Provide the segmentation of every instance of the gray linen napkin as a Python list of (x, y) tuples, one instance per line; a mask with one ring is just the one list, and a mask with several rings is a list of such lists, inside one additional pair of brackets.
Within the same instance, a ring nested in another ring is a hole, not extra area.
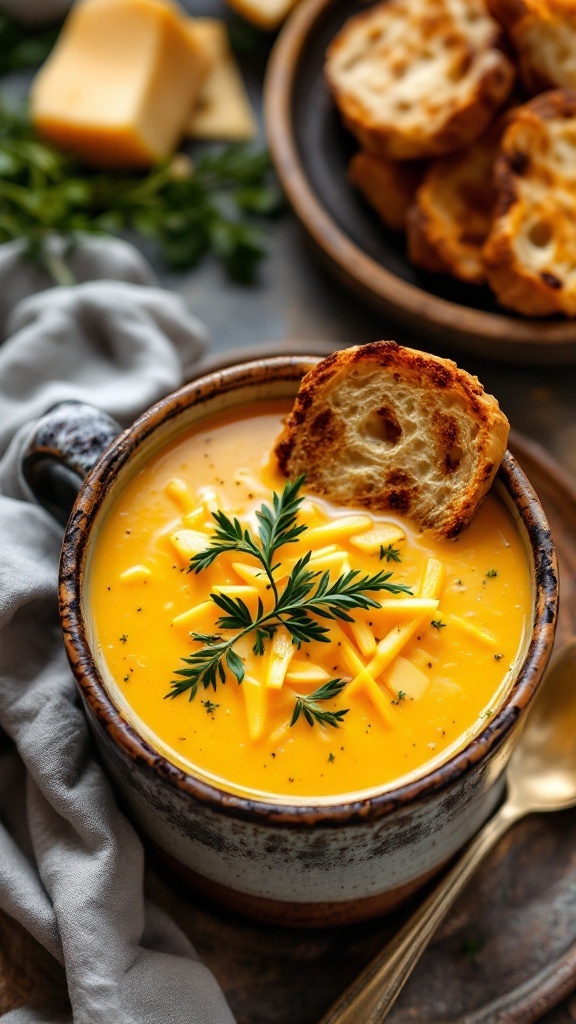
[(45, 511), (32, 501), (19, 467), (20, 456), (32, 432), (30, 422), (63, 398), (90, 401), (124, 424), (165, 393), (175, 388), (205, 347), (205, 329), (185, 309), (180, 297), (151, 286), (153, 276), (142, 258), (126, 243), (87, 239), (71, 259), (77, 277), (101, 278), (67, 288), (47, 288), (49, 282), (21, 261), (19, 244), (0, 246), (0, 456), (0, 905), (64, 965), (71, 1009), (15, 1009), (4, 1016), (10, 1024), (209, 1024), (234, 1024), (222, 992), (186, 938), (160, 910), (143, 900), (143, 849), (131, 826), (120, 812), (95, 756), (60, 638), (56, 590), (61, 530)]

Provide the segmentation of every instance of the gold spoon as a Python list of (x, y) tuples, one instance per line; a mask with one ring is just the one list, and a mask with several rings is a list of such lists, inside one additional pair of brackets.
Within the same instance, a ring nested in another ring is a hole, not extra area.
[(380, 1024), (387, 1015), (438, 927), (486, 855), (513, 824), (530, 813), (562, 810), (576, 805), (576, 638), (562, 648), (553, 659), (527, 719), (522, 736), (510, 760), (507, 772), (507, 797), (497, 812), (478, 833), (457, 862), (398, 933), (370, 963), (321, 1019), (320, 1024)]

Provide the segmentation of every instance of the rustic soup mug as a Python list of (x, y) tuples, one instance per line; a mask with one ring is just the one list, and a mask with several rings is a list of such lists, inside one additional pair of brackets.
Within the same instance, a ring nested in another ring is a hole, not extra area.
[(86, 569), (92, 546), (98, 543), (99, 525), (120, 489), (151, 454), (202, 418), (231, 407), (295, 395), (302, 376), (317, 360), (298, 356), (263, 359), (206, 375), (158, 403), (121, 434), (112, 420), (85, 406), (72, 403), (57, 407), (41, 422), (25, 459), (25, 474), (40, 500), (63, 520), (74, 479), (85, 477), (69, 519), (64, 539), (60, 572), (60, 605), (65, 644), (98, 752), (125, 809), (146, 841), (177, 871), (207, 894), (233, 908), (273, 922), (322, 925), (363, 919), (396, 907), (446, 864), (491, 814), (502, 795), (504, 771), (553, 645), (558, 595), (555, 554), (549, 528), (540, 503), (514, 458), (507, 452), (494, 485), (512, 515), (526, 550), (532, 578), (532, 617), (511, 688), (478, 734), (444, 763), (407, 784), (386, 787), (364, 799), (328, 798), (311, 800), (255, 799), (232, 793), (174, 765), (140, 735), (115, 704), (104, 683), (92, 645)]

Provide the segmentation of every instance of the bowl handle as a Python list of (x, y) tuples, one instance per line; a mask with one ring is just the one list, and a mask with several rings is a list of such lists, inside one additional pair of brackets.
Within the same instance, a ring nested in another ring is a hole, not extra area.
[(123, 429), (107, 414), (89, 405), (74, 401), (66, 401), (56, 406), (38, 421), (35, 431), (23, 455), (22, 468), (24, 476), (38, 502), (44, 507), (62, 524), (66, 524), (80, 486), (103, 452)]

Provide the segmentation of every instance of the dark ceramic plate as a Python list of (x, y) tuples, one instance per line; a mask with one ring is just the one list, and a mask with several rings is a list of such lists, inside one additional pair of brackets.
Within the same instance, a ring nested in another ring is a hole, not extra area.
[(446, 276), (429, 274), (408, 264), (403, 238), (386, 229), (346, 179), (347, 164), (357, 145), (342, 125), (322, 77), (325, 49), (346, 19), (361, 7), (356, 0), (302, 0), (281, 32), (270, 58), (265, 86), (265, 112), (267, 132), (274, 162), (288, 199), (325, 261), (341, 281), (417, 337), (424, 335), (460, 350), (511, 362), (550, 363), (576, 361), (576, 322), (563, 319), (533, 320), (509, 314), (496, 304), (489, 288), (466, 285)]

